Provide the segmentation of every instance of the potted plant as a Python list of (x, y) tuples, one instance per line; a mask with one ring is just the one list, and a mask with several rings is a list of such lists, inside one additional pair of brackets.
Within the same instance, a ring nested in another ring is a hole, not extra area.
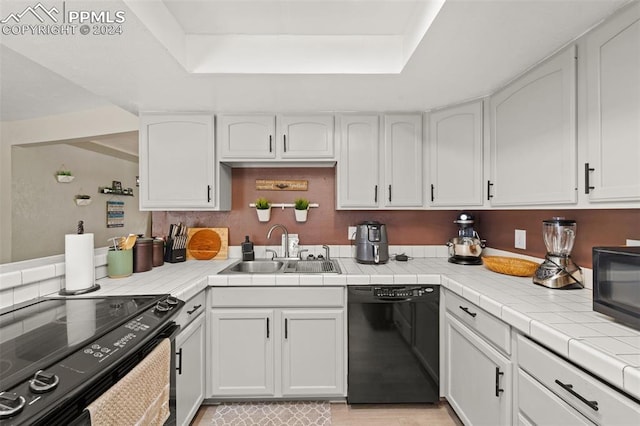
[(258, 217), (260, 222), (267, 222), (270, 220), (271, 204), (265, 197), (261, 197), (256, 200), (255, 204)]
[(56, 177), (59, 183), (68, 183), (73, 181), (75, 177), (73, 176), (71, 171), (67, 170), (58, 170), (56, 173)]
[(309, 201), (304, 198), (299, 198), (294, 201), (295, 206), (294, 207), (295, 218), (297, 222), (306, 222), (308, 213), (309, 205)]

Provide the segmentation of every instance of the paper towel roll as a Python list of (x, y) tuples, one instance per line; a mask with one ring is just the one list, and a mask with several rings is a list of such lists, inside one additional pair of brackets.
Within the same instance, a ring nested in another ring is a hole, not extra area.
[(65, 281), (65, 287), (67, 292), (72, 291), (84, 290), (94, 286), (95, 282), (94, 255), (94, 235), (91, 233), (87, 234), (69, 234), (65, 235), (65, 272), (66, 276)]

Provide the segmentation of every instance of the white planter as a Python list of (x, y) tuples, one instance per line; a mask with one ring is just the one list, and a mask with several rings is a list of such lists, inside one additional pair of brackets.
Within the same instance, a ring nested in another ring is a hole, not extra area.
[(63, 175), (57, 175), (57, 181), (60, 183), (68, 183), (72, 182), (75, 178), (75, 176)]
[(76, 197), (75, 201), (78, 206), (86, 206), (91, 204), (92, 200), (93, 199), (77, 199)]
[(268, 209), (256, 209), (258, 217), (259, 222), (268, 222), (270, 219), (271, 207)]
[(299, 210), (294, 208), (296, 222), (307, 222), (308, 208), (304, 210)]

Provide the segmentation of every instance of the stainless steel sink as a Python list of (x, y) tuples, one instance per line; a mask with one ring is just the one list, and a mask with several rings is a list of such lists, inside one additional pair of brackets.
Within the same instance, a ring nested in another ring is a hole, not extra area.
[(264, 274), (287, 273), (315, 274), (318, 273), (332, 273), (341, 274), (338, 263), (334, 260), (305, 260), (291, 259), (275, 260), (261, 259), (263, 260), (245, 261), (239, 261), (222, 270), (219, 274)]
[(256, 260), (254, 261), (240, 261), (233, 264), (220, 273), (237, 273), (260, 274), (276, 273), (281, 271), (286, 263), (281, 261), (263, 260)]

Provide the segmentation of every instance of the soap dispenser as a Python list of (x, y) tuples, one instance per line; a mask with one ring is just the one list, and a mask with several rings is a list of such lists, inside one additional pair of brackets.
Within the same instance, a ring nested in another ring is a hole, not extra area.
[(245, 236), (245, 241), (241, 244), (242, 256), (242, 260), (245, 261), (253, 261), (255, 258), (254, 250), (254, 246), (253, 242), (250, 241), (249, 236)]

